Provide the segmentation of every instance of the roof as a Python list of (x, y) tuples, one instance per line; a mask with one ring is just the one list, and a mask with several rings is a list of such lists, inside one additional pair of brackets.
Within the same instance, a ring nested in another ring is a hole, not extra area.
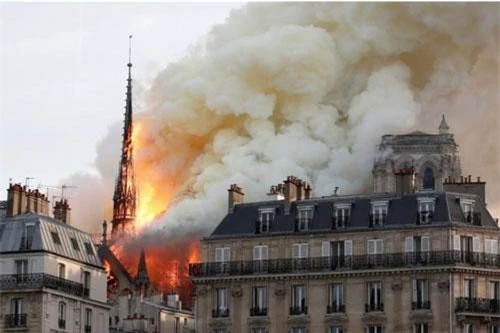
[[(102, 263), (98, 256), (90, 235), (69, 225), (47, 216), (44, 216), (33, 213), (27, 213), (12, 217), (0, 219), (0, 253), (31, 252), (35, 252), (40, 251), (52, 253), (63, 257), (94, 266), (102, 267)], [(28, 235), (27, 226), (34, 225), (32, 237)]]
[(106, 244), (101, 244), (98, 249), (98, 254), (101, 259), (106, 261), (110, 264), (112, 273), (121, 273), (127, 280), (129, 285), (131, 286), (134, 280), (133, 278), (120, 261)]
[(297, 207), (304, 206), (313, 206), (313, 217), (308, 232), (319, 232), (332, 231), (332, 220), (334, 213), (334, 204), (349, 203), (351, 208), (349, 221), (346, 227), (340, 230), (358, 230), (370, 228), (371, 202), (379, 200), (388, 200), (388, 212), (384, 226), (379, 228), (398, 228), (408, 226), (417, 225), (418, 198), (435, 198), (435, 209), (431, 225), (450, 225), (454, 223), (461, 223), (470, 225), (462, 212), (458, 198), (473, 198), (476, 202), (475, 211), (481, 213), (481, 227), (498, 228), (495, 221), (486, 209), (479, 196), (469, 194), (446, 192), (434, 192), (430, 191), (398, 195), (391, 193), (376, 193), (365, 195), (341, 196), (335, 196), (316, 198), (293, 202), (289, 214), (284, 214), (284, 201), (267, 201), (239, 204), (234, 207), (233, 212), (226, 215), (208, 238), (213, 238), (237, 236), (248, 236), (256, 234), (256, 224), (259, 218), (259, 209), (266, 208), (275, 208), (275, 216), (266, 235), (289, 233), (295, 233), (295, 222), (298, 218)]

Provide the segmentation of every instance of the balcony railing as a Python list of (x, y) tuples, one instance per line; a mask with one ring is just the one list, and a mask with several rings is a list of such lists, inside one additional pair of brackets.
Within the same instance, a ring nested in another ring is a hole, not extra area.
[(331, 305), (327, 305), (327, 314), (340, 313), (345, 313), (345, 304), (340, 304), (332, 303)]
[(58, 327), (62, 329), (64, 329), (66, 326), (66, 320), (63, 319), (59, 319), (58, 322)]
[(212, 312), (212, 317), (215, 318), (220, 318), (229, 317), (229, 309), (225, 308), (220, 308), (218, 309), (213, 309)]
[(418, 301), (416, 302), (412, 302), (412, 310), (430, 309), (431, 308), (431, 304), (430, 301)]
[(421, 211), (417, 213), (417, 224), (428, 224), (432, 221), (434, 216), (434, 212), (432, 211)]
[(428, 252), (402, 253), (391, 253), (371, 255), (355, 255), (340, 257), (316, 257), (295, 259), (291, 258), (253, 261), (230, 261), (223, 264), (215, 262), (191, 264), (189, 268), (190, 276), (194, 278), (201, 277), (208, 277), (242, 275), (269, 274), (305, 273), (353, 270), (380, 269), (390, 269), (435, 266), (457, 265), (486, 267), (491, 268), (500, 268), (500, 255), (475, 252), (449, 251), (430, 251)]
[(5, 317), (5, 327), (7, 328), (11, 328), (26, 327), (27, 323), (27, 314), (7, 314)]
[(369, 227), (371, 228), (377, 226), (381, 226), (385, 225), (387, 216), (386, 212), (381, 214), (370, 214)]
[(456, 312), (466, 312), (484, 314), (493, 314), (500, 315), (500, 300), (496, 299), (474, 298), (461, 297), (456, 299), (456, 309), (455, 307)]
[(0, 275), (0, 289), (6, 290), (21, 289), (31, 289), (48, 288), (58, 290), (78, 296), (89, 296), (84, 291), (83, 284), (55, 276), (42, 273), (38, 273), (34, 274), (27, 274), (5, 275)]
[(308, 310), (307, 306), (293, 306), (291, 307), (290, 308), (290, 315), (300, 315), (302, 314), (306, 315), (308, 314)]
[(250, 309), (250, 316), (267, 316), (267, 312), (268, 312), (267, 308), (253, 307), (251, 308)]
[(365, 312), (372, 312), (379, 311), (383, 312), (384, 310), (384, 304), (382, 303), (368, 303), (370, 304), (365, 304)]

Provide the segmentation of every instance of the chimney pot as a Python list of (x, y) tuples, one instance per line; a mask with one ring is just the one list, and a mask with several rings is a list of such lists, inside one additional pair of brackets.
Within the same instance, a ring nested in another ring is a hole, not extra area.
[(478, 175), (477, 180), (478, 184), (480, 181), (480, 177)]
[(240, 187), (236, 184), (231, 184), (229, 189), (228, 190), (228, 213), (232, 213), (236, 204), (240, 204), (244, 202), (244, 194), (241, 187)]

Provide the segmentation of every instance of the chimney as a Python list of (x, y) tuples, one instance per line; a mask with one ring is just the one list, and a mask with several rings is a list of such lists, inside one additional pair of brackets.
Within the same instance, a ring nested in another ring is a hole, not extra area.
[(312, 189), (309, 183), (307, 182), (306, 181), (303, 187), (304, 195), (304, 199), (310, 199), (312, 196)]
[(294, 176), (288, 176), (286, 180), (284, 182), (284, 194), (285, 198), (284, 201), (285, 215), (289, 214), (292, 202), (293, 202), (297, 200), (297, 178)]
[(410, 193), (414, 192), (415, 188), (415, 173), (413, 167), (404, 167), (400, 169), (395, 173), (396, 179), (396, 193), (399, 195), (406, 193)]
[(179, 295), (175, 293), (169, 293), (167, 296), (167, 306), (173, 308), (177, 308), (179, 305)]
[(56, 201), (53, 210), (53, 214), (55, 219), (70, 225), (71, 215), (70, 217), (71, 209), (67, 201), (67, 199), (61, 199), (60, 201)]
[(244, 194), (241, 188), (236, 184), (232, 184), (228, 190), (228, 213), (232, 213), (235, 205), (240, 204), (244, 202)]
[(9, 184), (7, 199), (7, 217), (11, 217), (29, 212), (47, 216), (49, 215), (49, 202), (45, 195), (36, 190), (27, 190), (27, 188), (16, 183), (14, 184)]
[(475, 194), (479, 196), (485, 204), (485, 188), (486, 182), (481, 181), (480, 177), (477, 177), (477, 181), (475, 182), (472, 181), (472, 176), (470, 175), (466, 177), (461, 176), (461, 182), (445, 182), (443, 185), (443, 190), (446, 192), (451, 192), (462, 193)]
[(270, 187), (270, 191), (266, 194), (272, 199), (277, 200), (284, 200), (284, 188), (283, 184), (276, 184), (278, 185), (273, 185)]

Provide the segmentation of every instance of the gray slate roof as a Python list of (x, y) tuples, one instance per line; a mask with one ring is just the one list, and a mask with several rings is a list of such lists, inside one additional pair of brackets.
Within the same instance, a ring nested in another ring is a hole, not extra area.
[[(0, 254), (19, 252), (38, 252), (40, 251), (52, 253), (87, 264), (95, 266), (102, 267), (101, 261), (94, 246), (90, 235), (82, 231), (64, 223), (47, 216), (38, 215), (33, 213), (29, 213), (21, 215), (0, 219)], [(27, 224), (34, 224), (34, 229), (33, 240), (30, 248), (26, 249), (23, 245)], [(60, 244), (56, 244), (53, 240), (52, 232), (57, 233), (60, 240)], [(79, 250), (76, 250), (73, 246), (71, 238), (75, 238)], [(90, 245), (91, 255), (86, 248)]]
[(267, 201), (239, 204), (234, 207), (233, 212), (226, 215), (208, 238), (256, 235), (256, 222), (259, 218), (259, 208), (275, 207), (275, 217), (268, 232), (262, 235), (290, 233), (295, 233), (295, 222), (298, 216), (297, 207), (301, 205), (314, 207), (312, 223), (306, 233), (332, 231), (332, 219), (334, 211), (334, 203), (352, 203), (350, 217), (347, 227), (338, 230), (343, 231), (369, 229), (371, 206), (372, 200), (389, 200), (388, 212), (385, 225), (377, 228), (398, 228), (413, 225), (417, 227), (418, 197), (436, 197), (434, 217), (430, 225), (448, 225), (455, 223), (470, 225), (462, 212), (458, 198), (472, 198), (476, 200), (475, 211), (481, 213), (481, 227), (499, 229), (495, 221), (487, 210), (479, 197), (474, 195), (445, 192), (421, 192), (402, 195), (386, 193), (376, 193), (368, 195), (346, 196), (336, 196), (317, 198), (293, 202), (289, 215), (285, 215), (283, 201)]

